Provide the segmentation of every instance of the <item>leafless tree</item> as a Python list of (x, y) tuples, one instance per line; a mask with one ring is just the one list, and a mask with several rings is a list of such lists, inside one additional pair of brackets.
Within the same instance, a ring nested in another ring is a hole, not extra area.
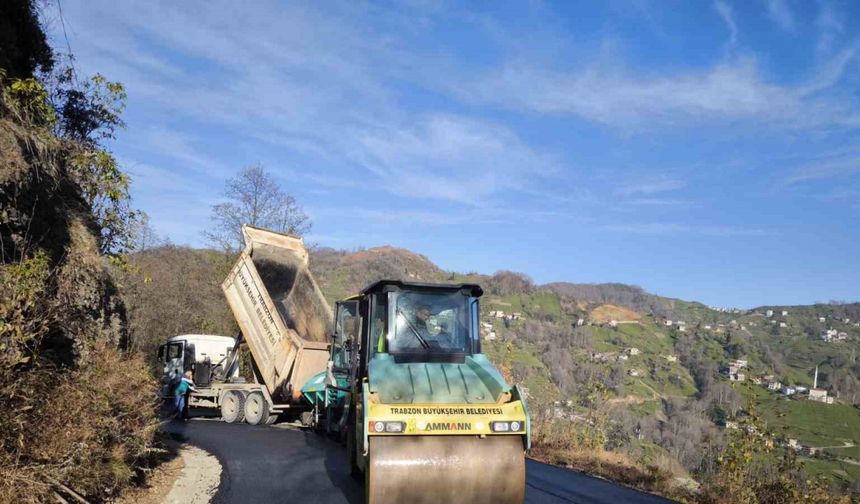
[(162, 242), (151, 225), (149, 217), (145, 212), (140, 212), (139, 217), (132, 225), (132, 240), (133, 252), (141, 252), (160, 245)]
[(213, 228), (203, 234), (212, 245), (227, 251), (234, 252), (241, 249), (243, 241), (241, 230), (242, 224), (248, 224), (294, 235), (303, 235), (310, 231), (312, 223), (294, 197), (283, 190), (271, 174), (264, 169), (260, 163), (242, 169), (237, 176), (228, 180), (223, 195), (227, 201), (213, 205), (212, 210)]

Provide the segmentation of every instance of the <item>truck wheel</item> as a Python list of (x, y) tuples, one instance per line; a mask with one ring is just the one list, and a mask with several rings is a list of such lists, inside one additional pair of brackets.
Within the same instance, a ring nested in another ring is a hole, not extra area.
[(269, 405), (265, 398), (261, 392), (251, 392), (245, 400), (244, 409), (244, 414), (246, 422), (252, 425), (266, 424), (269, 417)]
[(244, 408), (245, 400), (245, 396), (241, 392), (233, 390), (235, 391), (228, 391), (223, 395), (221, 403), (221, 415), (223, 420), (228, 423), (240, 423), (244, 420), (245, 414)]

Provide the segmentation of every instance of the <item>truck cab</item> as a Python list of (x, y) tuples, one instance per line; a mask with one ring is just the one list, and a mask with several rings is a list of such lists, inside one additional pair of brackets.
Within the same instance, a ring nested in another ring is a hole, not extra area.
[[(195, 383), (202, 386), (208, 385), (212, 371), (219, 371), (230, 365), (227, 361), (237, 341), (231, 336), (195, 334), (184, 334), (171, 337), (158, 348), (158, 362), (163, 366), (162, 381), (162, 397), (172, 397), (172, 389), (185, 371), (193, 371)], [(238, 377), (238, 366), (234, 366), (230, 373), (230, 377)]]

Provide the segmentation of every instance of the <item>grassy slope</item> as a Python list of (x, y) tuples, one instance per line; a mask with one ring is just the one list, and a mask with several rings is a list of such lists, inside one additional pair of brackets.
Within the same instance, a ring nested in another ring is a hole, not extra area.
[[(715, 363), (723, 364), (730, 358), (725, 346), (728, 334), (694, 328), (696, 324), (728, 324), (732, 319), (745, 326), (746, 331), (736, 331), (735, 336), (748, 340), (751, 374), (769, 374), (755, 341), (783, 351), (785, 367), (779, 378), (790, 383), (811, 385), (811, 369), (820, 362), (822, 375), (830, 371), (827, 362), (858, 343), (826, 344), (816, 338), (821, 331), (831, 326), (860, 337), (860, 331), (850, 325), (835, 321), (834, 317), (860, 318), (860, 305), (845, 308), (826, 305), (786, 308), (790, 315), (776, 318), (789, 324), (788, 328), (773, 328), (762, 314), (765, 308), (743, 314), (718, 312), (698, 303), (655, 297), (648, 301), (676, 320), (686, 320), (698, 351)], [(669, 362), (664, 356), (673, 354), (676, 340), (680, 335), (676, 329), (664, 326), (660, 317), (643, 316), (640, 324), (621, 325), (615, 328), (600, 324), (590, 327), (591, 350), (601, 352), (619, 352), (634, 346), (642, 352), (623, 363), (626, 369), (641, 369), (644, 376), (625, 378), (624, 396), (638, 398), (624, 403), (637, 417), (653, 413), (659, 406), (657, 396), (693, 397), (697, 392), (691, 374), (679, 363)], [(382, 247), (355, 254), (324, 252), (316, 263), (315, 272), (327, 296), (332, 300), (345, 296), (374, 279), (373, 274), (403, 278), (416, 272), (425, 280), (434, 281), (487, 283), (488, 277), (477, 274), (453, 274), (442, 272), (422, 256)], [(807, 444), (827, 446), (849, 441), (860, 444), (860, 411), (845, 405), (825, 405), (800, 401), (787, 401), (761, 387), (745, 384), (739, 388), (756, 406), (774, 430)], [(539, 289), (531, 293), (497, 297), (487, 294), (482, 301), (484, 315), (492, 310), (522, 313), (527, 319), (540, 320), (568, 331), (579, 317), (589, 318), (590, 311), (607, 304), (607, 300), (566, 302), (555, 292)], [(515, 366), (529, 376), (523, 382), (532, 395), (544, 398), (565, 399), (551, 380), (539, 349), (520, 340), (515, 343), (500, 341), (484, 343), (485, 352), (507, 374)], [(834, 462), (812, 460), (807, 463), (808, 470), (843, 477), (857, 477), (857, 468)], [(860, 447), (831, 450), (840, 456), (859, 456)], [(485, 318), (495, 325), (500, 335), (505, 333), (502, 320)], [(524, 322), (513, 322), (510, 331), (522, 331)], [(660, 447), (641, 447), (646, 451), (662, 454)], [(588, 352), (584, 350), (571, 359), (587, 359)], [(827, 316), (827, 322), (819, 323), (818, 316)], [(771, 307), (779, 314), (783, 307)], [(608, 303), (625, 306), (610, 299)]]

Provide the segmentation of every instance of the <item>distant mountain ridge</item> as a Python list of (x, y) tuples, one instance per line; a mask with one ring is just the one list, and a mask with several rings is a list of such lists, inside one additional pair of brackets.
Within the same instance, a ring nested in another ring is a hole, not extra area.
[[(497, 274), (448, 272), (440, 268), (426, 256), (404, 248), (385, 245), (351, 251), (322, 248), (313, 250), (311, 266), (321, 283), (329, 285), (329, 295), (345, 297), (380, 278), (438, 282), (449, 281), (474, 281), (482, 284), (488, 292), (495, 292), (501, 295), (515, 293), (494, 288), (498, 280)], [(705, 321), (714, 321), (731, 318), (732, 313), (720, 312), (701, 302), (667, 297), (649, 293), (639, 286), (614, 282), (600, 283), (578, 283), (566, 281), (557, 281), (535, 286), (525, 273), (502, 272), (519, 276), (528, 281), (512, 290), (524, 292), (548, 290), (563, 299), (595, 305), (608, 304), (622, 306), (640, 313), (666, 318), (698, 317)], [(834, 316), (860, 318), (860, 302), (840, 304), (828, 304)], [(768, 305), (739, 312), (745, 313), (770, 309), (780, 310), (800, 307), (790, 306)]]

